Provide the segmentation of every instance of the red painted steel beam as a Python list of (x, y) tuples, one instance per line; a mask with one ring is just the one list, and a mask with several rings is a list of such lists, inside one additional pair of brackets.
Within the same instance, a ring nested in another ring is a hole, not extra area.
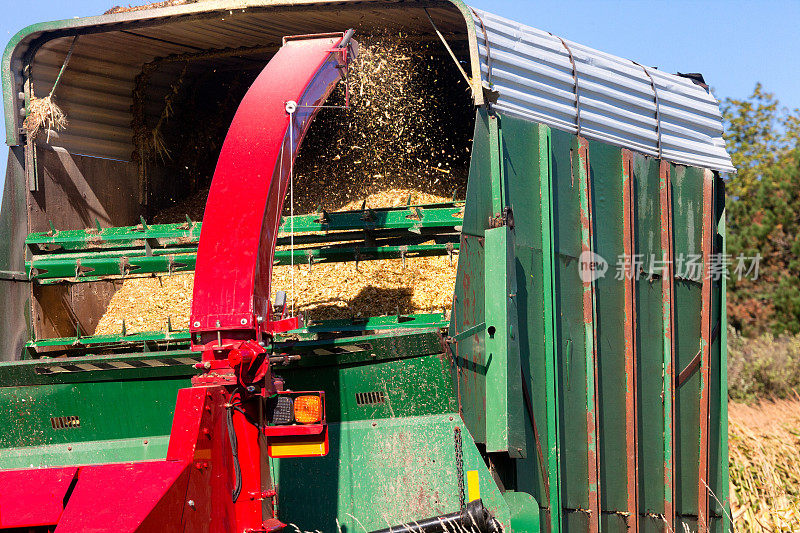
[(57, 524), (64, 510), (64, 503), (70, 487), (74, 482), (78, 471), (77, 467), (16, 470), (0, 471), (0, 529), (25, 528), (36, 528), (44, 526), (53, 526)]
[[(251, 86), (239, 107), (224, 142), (210, 188), (197, 255), (190, 326), (192, 334), (200, 334), (200, 345), (210, 344), (218, 338), (224, 343), (260, 338), (259, 332), (272, 333), (297, 326), (297, 321), (271, 322), (270, 284), (276, 240), (291, 170), (301, 142), (318, 110), (344, 75), (344, 69), (353, 55), (349, 44), (341, 49), (343, 34), (311, 36), (287, 40)], [(287, 102), (294, 102), (298, 105), (293, 113), (287, 112)]]
[(661, 225), (661, 245), (664, 268), (662, 275), (663, 355), (664, 375), (663, 379), (664, 441), (663, 451), (664, 457), (664, 531), (671, 533), (675, 530), (675, 490), (674, 483), (675, 467), (674, 463), (675, 441), (675, 365), (674, 312), (674, 250), (672, 205), (672, 189), (670, 179), (670, 162), (661, 160), (659, 170)]
[(632, 153), (628, 150), (622, 150), (623, 170), (623, 252), (627, 256), (625, 278), (625, 351), (624, 355), (625, 377), (625, 395), (626, 411), (625, 415), (626, 435), (625, 441), (626, 446), (627, 524), (628, 531), (637, 532), (639, 527), (638, 492), (638, 392), (637, 365), (638, 351), (636, 301), (636, 281), (638, 277), (637, 264), (634, 260), (636, 252), (635, 227), (635, 201), (633, 163)]
[(709, 469), (709, 444), (710, 364), (712, 291), (711, 264), (715, 231), (713, 226), (714, 218), (714, 173), (708, 170), (704, 172), (703, 183), (703, 198), (702, 207), (703, 211), (702, 242), (703, 276), (701, 294), (702, 301), (701, 308), (701, 340), (699, 422), (700, 426), (699, 447), (698, 516), (698, 533), (704, 533), (710, 530), (709, 515), (709, 487), (708, 483)]

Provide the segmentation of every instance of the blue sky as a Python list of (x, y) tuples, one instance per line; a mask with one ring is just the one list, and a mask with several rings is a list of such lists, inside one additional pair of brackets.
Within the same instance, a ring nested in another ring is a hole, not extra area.
[[(797, 69), (800, 56), (800, 38), (797, 28), (800, 17), (800, 0), (748, 1), (674, 0), (670, 1), (602, 0), (467, 0), (471, 5), (533, 26), (571, 40), (669, 72), (702, 72), (719, 98), (748, 96), (758, 80), (787, 107), (800, 109), (800, 74)], [(23, 3), (10, 0), (0, 0), (4, 16), (0, 20), (0, 39), (4, 44), (20, 29), (35, 22), (99, 14), (114, 5), (114, 0), (29, 0)], [(6, 158), (4, 154), (0, 159), (0, 170), (4, 176)], [(120, 0), (123, 4), (143, 2)]]

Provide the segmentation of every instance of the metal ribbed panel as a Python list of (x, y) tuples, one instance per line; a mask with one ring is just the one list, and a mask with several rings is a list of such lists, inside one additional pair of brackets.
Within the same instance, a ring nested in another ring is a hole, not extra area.
[(500, 94), (495, 107), (500, 112), (536, 121), (564, 130), (684, 164), (724, 171), (734, 171), (722, 137), (722, 120), (717, 101), (705, 90), (688, 79), (663, 72), (562, 39), (540, 30), (479, 10), (473, 10), (483, 78)]

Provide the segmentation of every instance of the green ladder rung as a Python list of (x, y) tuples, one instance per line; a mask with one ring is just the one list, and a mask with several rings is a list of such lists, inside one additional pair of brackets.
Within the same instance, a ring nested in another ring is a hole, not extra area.
[[(25, 243), (36, 253), (82, 251), (149, 246), (153, 248), (165, 248), (177, 246), (197, 245), (201, 232), (202, 222), (188, 222), (177, 224), (141, 224), (134, 226), (79, 230), (54, 230), (29, 234)], [(295, 216), (293, 226), (291, 217), (283, 217), (279, 232), (288, 233), (292, 227), (295, 233), (393, 229), (417, 231), (426, 228), (454, 228), (462, 223), (462, 205), (450, 203), (402, 207), (313, 214)], [(297, 235), (294, 240), (308, 240), (308, 236)]]
[[(26, 263), (26, 272), (29, 279), (44, 283), (54, 283), (63, 281), (76, 282), (90, 282), (102, 279), (117, 278), (146, 274), (191, 272), (195, 269), (196, 253), (188, 250), (183, 253), (166, 253), (162, 251), (154, 251), (152, 255), (128, 256), (121, 252), (46, 255), (35, 257)], [(274, 260), (275, 265), (336, 262), (361, 261), (421, 257), (454, 254), (459, 248), (457, 236), (449, 235), (445, 238), (451, 242), (430, 244), (390, 245), (366, 247), (362, 246), (334, 246), (319, 248), (297, 248), (293, 250), (276, 250)]]

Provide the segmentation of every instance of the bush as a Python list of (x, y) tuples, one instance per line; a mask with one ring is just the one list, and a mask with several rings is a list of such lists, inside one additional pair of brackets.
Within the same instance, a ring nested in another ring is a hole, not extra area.
[(800, 389), (800, 335), (784, 335), (776, 336), (768, 334), (752, 338), (743, 337), (731, 328), (728, 335), (728, 371), (729, 397), (734, 400), (750, 402), (758, 398), (785, 398), (794, 396)]

